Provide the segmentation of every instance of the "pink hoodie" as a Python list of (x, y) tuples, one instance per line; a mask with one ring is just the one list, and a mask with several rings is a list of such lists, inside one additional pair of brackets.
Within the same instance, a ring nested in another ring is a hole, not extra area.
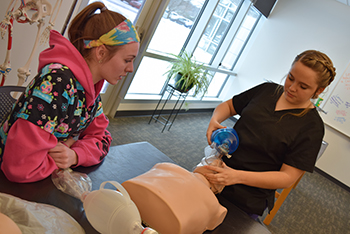
[(92, 75), (86, 62), (84, 59), (74, 46), (64, 37), (59, 33), (57, 31), (51, 30), (50, 35), (50, 48), (47, 49), (41, 52), (39, 58), (39, 62), (38, 73), (46, 65), (53, 62), (63, 64), (68, 66), (82, 86), (83, 86), (86, 93), (86, 105), (89, 106), (93, 103), (100, 92), (104, 81), (102, 80), (95, 85), (93, 84), (92, 79)]
[[(29, 121), (19, 118), (15, 122), (9, 130), (3, 155), (3, 161), (1, 165), (1, 169), (9, 180), (16, 182), (34, 182), (48, 177), (57, 167), (52, 157), (48, 154), (48, 150), (54, 148), (58, 143), (57, 138)], [(75, 77), (84, 88), (86, 95), (86, 106), (92, 105), (97, 97), (103, 85), (103, 80), (94, 85), (92, 79), (92, 75), (87, 64), (81, 55), (69, 41), (56, 31), (52, 30), (50, 37), (50, 48), (49, 48), (40, 53), (38, 72), (46, 65), (52, 63), (60, 63), (69, 67), (73, 73)], [(80, 134), (79, 139), (71, 147), (76, 153), (78, 157), (78, 162), (76, 166), (89, 166), (97, 164), (103, 160), (107, 153), (112, 139), (109, 133), (106, 129), (108, 125), (108, 121), (105, 115), (101, 114), (95, 118), (87, 128)]]

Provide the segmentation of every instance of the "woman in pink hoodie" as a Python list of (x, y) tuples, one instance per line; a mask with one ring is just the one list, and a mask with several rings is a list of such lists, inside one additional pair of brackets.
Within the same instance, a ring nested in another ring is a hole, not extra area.
[[(91, 166), (101, 162), (108, 152), (112, 138), (107, 130), (108, 120), (103, 113), (101, 99), (99, 94), (105, 80), (114, 85), (129, 72), (133, 72), (133, 60), (137, 55), (139, 47), (139, 38), (135, 29), (131, 22), (119, 13), (107, 10), (104, 4), (100, 2), (96, 2), (89, 5), (78, 14), (72, 21), (68, 32), (69, 36), (69, 41), (56, 31), (51, 30), (50, 41), (50, 47), (40, 54), (39, 61), (38, 75), (32, 80), (9, 114), (4, 120), (0, 128), (0, 161), (1, 169), (8, 179), (14, 182), (32, 182), (47, 178), (56, 168), (66, 168), (80, 166)], [(94, 13), (99, 9), (101, 13)]]

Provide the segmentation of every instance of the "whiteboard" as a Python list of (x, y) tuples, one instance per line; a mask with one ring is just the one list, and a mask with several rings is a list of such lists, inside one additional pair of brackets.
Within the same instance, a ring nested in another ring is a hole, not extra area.
[(344, 134), (350, 138), (350, 77), (350, 62), (346, 69), (338, 81), (335, 87), (324, 104), (322, 109), (328, 114), (321, 113), (322, 118), (326, 124)]

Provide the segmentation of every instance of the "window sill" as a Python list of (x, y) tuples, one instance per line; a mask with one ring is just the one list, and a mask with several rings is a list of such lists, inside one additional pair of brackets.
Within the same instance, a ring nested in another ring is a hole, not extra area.
[[(161, 97), (161, 95), (153, 95), (135, 94), (126, 94), (126, 95), (123, 102), (130, 102), (141, 101), (139, 102), (158, 101)], [(218, 98), (215, 98), (205, 97), (201, 100), (197, 100), (199, 99), (192, 97), (188, 97), (187, 96), (186, 101), (203, 102), (221, 102), (223, 101)], [(177, 96), (173, 96), (171, 100), (177, 100)]]

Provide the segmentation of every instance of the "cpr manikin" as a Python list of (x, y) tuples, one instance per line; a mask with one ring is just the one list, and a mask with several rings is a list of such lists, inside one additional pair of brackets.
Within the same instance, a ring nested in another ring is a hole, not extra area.
[[(58, 189), (81, 200), (88, 220), (95, 229), (103, 234), (155, 234), (159, 233), (166, 234), (200, 234), (207, 230), (213, 230), (223, 221), (227, 213), (227, 209), (220, 205), (214, 193), (218, 193), (221, 188), (208, 182), (202, 171), (204, 165), (216, 163), (220, 165), (221, 157), (235, 151), (238, 145), (238, 137), (234, 129), (219, 129), (213, 133), (211, 150), (206, 150), (206, 155), (193, 173), (173, 163), (158, 163), (152, 169), (141, 175), (126, 181), (121, 185), (115, 181), (106, 181), (101, 184), (99, 190), (91, 191), (91, 180), (86, 174), (75, 172), (69, 169), (55, 171), (52, 175), (52, 180)], [(106, 183), (112, 184), (118, 190), (104, 189)], [(141, 223), (141, 219), (146, 226), (151, 226), (145, 228)]]
[[(122, 184), (139, 210), (142, 220), (148, 225), (156, 230), (160, 233), (173, 234), (200, 234), (207, 230), (213, 230), (223, 221), (226, 215), (227, 211), (226, 207), (221, 206), (214, 194), (219, 192), (223, 189), (209, 183), (203, 175), (203, 167), (205, 164), (220, 163), (220, 157), (228, 152), (230, 148), (236, 150), (238, 143), (238, 138), (234, 130), (221, 130), (213, 134), (213, 138), (216, 133), (216, 138), (220, 136), (225, 138), (227, 148), (225, 152), (221, 151), (218, 147), (223, 147), (223, 139), (219, 139), (220, 142), (215, 149), (216, 154), (205, 157), (193, 172), (191, 172), (177, 165), (170, 163), (158, 163), (149, 171), (141, 175), (127, 181)], [(232, 134), (235, 139), (227, 144), (227, 134)]]

